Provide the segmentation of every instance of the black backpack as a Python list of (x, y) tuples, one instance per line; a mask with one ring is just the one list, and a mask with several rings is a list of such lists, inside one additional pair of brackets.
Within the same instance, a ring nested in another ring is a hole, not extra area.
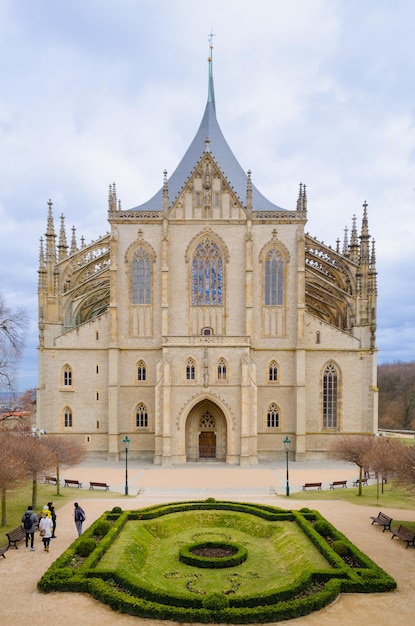
[(30, 530), (32, 527), (31, 513), (25, 513), (23, 525), (26, 530)]

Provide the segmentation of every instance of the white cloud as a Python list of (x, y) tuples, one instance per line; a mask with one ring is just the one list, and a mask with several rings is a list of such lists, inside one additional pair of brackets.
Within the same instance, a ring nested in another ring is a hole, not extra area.
[(0, 251), (1, 291), (10, 305), (26, 304), (33, 320), (21, 369), (21, 388), (36, 385), (37, 304), (36, 299), (39, 238), (45, 231), (48, 198), (53, 198), (56, 225), (61, 212), (65, 213), (68, 236), (73, 223), (88, 242), (106, 232), (107, 188), (115, 180), (124, 209), (143, 203), (161, 187), (163, 169), (172, 172), (198, 129), (207, 96), (208, 32), (214, 31), (214, 74), (218, 119), (226, 139), (244, 168), (252, 170), (254, 182), (269, 199), (286, 209), (295, 207), (299, 181), (307, 183), (309, 194), (309, 223), (306, 230), (332, 246), (355, 215), (360, 228), (363, 201), (368, 201), (370, 231), (376, 240), (379, 277), (378, 343), (380, 360), (414, 360), (414, 332), (411, 328), (414, 302), (409, 259), (412, 252), (413, 209), (415, 198), (414, 163), (414, 57), (412, 47), (415, 6), (405, 0), (347, 0), (256, 0), (211, 0), (206, 4), (186, 0), (74, 0), (66, 4), (51, 0), (3, 0), (0, 6), (0, 68), (3, 82), (0, 98)]

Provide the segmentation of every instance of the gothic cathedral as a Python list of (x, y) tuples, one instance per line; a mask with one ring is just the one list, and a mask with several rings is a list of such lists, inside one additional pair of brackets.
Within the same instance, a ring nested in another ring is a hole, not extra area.
[(123, 210), (114, 184), (109, 186), (108, 209), (109, 233), (86, 245), (83, 239), (78, 247), (74, 229), (68, 246), (63, 215), (56, 235), (51, 200), (48, 204), (47, 230), (40, 246), (39, 281), (39, 380), (37, 394), (37, 425), (49, 433), (82, 437), (90, 454), (118, 460), (126, 435), (130, 440), (129, 457), (152, 459), (156, 465), (169, 465), (200, 461), (213, 461), (246, 466), (284, 457), (284, 438), (289, 437), (293, 460), (323, 459), (333, 439), (340, 434), (374, 433), (377, 429), (376, 347), (375, 343), (377, 286), (374, 243), (369, 234), (366, 202), (359, 231), (353, 216), (351, 229), (333, 249), (307, 234), (307, 191), (301, 183), (294, 210), (280, 208), (264, 197), (238, 163), (217, 122), (210, 57), (207, 105), (198, 131), (174, 173), (169, 178), (165, 171), (161, 190), (141, 206)]

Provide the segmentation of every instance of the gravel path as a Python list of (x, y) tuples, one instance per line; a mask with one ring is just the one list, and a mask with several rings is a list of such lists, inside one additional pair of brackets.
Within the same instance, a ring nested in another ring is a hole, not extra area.
[[(415, 612), (415, 549), (405, 549), (403, 542), (397, 540), (391, 541), (390, 534), (370, 524), (370, 516), (377, 512), (373, 508), (354, 505), (339, 501), (305, 502), (280, 498), (275, 493), (285, 494), (285, 466), (260, 465), (255, 468), (238, 468), (215, 464), (199, 464), (178, 468), (157, 468), (152, 465), (133, 463), (129, 466), (129, 487), (128, 508), (141, 508), (155, 503), (197, 498), (202, 499), (210, 496), (230, 500), (257, 502), (298, 509), (307, 506), (317, 509), (364, 552), (395, 578), (398, 584), (397, 592), (382, 594), (344, 594), (333, 604), (319, 612), (288, 622), (296, 626), (388, 626), (392, 623), (413, 624)], [(58, 510), (57, 538), (51, 541), (50, 553), (45, 553), (38, 534), (35, 540), (36, 551), (32, 552), (23, 546), (8, 551), (5, 559), (0, 558), (0, 622), (12, 626), (23, 623), (52, 624), (56, 626), (72, 626), (81, 619), (89, 626), (127, 626), (131, 625), (166, 626), (167, 622), (136, 618), (115, 613), (104, 605), (83, 594), (62, 593), (40, 594), (35, 586), (43, 573), (62, 551), (73, 542), (77, 535), (72, 517), (73, 505), (72, 501)], [(293, 498), (304, 482), (323, 481), (323, 489), (333, 480), (353, 480), (356, 476), (355, 467), (345, 464), (332, 462), (326, 463), (290, 464), (290, 487)], [(86, 487), (89, 480), (107, 481), (112, 490), (124, 493), (125, 469), (122, 463), (108, 463), (101, 461), (90, 461), (68, 472), (66, 477), (81, 480)], [(117, 505), (126, 508), (126, 496), (114, 500), (102, 499), (88, 499), (88, 489), (80, 489), (77, 499), (88, 515), (85, 528), (103, 512)], [(378, 507), (391, 517), (415, 520), (415, 511), (400, 511)]]

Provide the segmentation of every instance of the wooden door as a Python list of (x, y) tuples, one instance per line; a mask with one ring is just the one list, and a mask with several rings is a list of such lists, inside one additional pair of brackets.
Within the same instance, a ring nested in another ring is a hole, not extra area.
[(211, 431), (202, 431), (199, 436), (199, 458), (216, 458), (216, 436), (215, 432)]

